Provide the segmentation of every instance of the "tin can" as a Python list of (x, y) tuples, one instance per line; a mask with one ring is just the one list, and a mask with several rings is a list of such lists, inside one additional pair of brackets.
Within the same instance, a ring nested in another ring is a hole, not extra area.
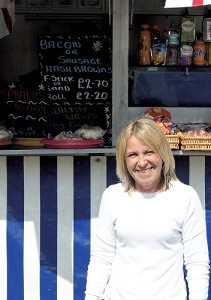
[(196, 65), (201, 66), (206, 65), (206, 46), (205, 42), (201, 41), (197, 41), (194, 43), (193, 50), (193, 65)]

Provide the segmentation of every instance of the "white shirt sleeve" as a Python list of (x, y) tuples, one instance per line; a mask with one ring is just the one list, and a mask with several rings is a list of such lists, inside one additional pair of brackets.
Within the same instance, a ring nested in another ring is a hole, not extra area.
[(112, 212), (109, 206), (109, 202), (107, 196), (107, 192), (105, 191), (102, 197), (98, 221), (98, 227), (92, 252), (90, 262), (88, 268), (86, 288), (85, 292), (86, 296), (85, 300), (95, 300), (102, 299), (105, 287), (109, 279), (111, 273), (112, 263), (115, 255), (116, 245), (115, 236), (113, 227)]
[(96, 296), (90, 295), (86, 295), (85, 298), (85, 300), (98, 300), (100, 299)]
[(204, 300), (208, 298), (209, 271), (209, 260), (206, 230), (205, 213), (203, 209), (198, 196), (194, 188), (192, 191), (191, 200), (188, 207), (184, 225), (183, 228), (184, 259), (187, 272), (187, 278), (189, 293), (189, 300)]

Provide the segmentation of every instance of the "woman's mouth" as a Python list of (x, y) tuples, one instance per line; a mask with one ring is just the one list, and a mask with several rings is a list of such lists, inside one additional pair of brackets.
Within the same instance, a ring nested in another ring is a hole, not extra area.
[(152, 170), (152, 167), (148, 168), (142, 169), (140, 169), (135, 170), (140, 173), (144, 173), (142, 174), (147, 173)]

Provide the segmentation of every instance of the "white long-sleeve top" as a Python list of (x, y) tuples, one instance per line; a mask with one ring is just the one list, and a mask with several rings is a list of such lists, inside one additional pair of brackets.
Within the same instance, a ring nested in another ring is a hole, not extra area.
[[(209, 268), (209, 260), (206, 230), (205, 215), (197, 193), (193, 188), (178, 181), (172, 181), (170, 189), (160, 192), (144, 194), (134, 190), (131, 195), (124, 191), (124, 187), (119, 183), (108, 187), (103, 194), (100, 208), (96, 238), (88, 268), (85, 300), (97, 300), (101, 299), (114, 300), (206, 300), (208, 296)], [(184, 264), (187, 271), (186, 279), (184, 277)], [(189, 296), (187, 296), (186, 280), (188, 284)]]

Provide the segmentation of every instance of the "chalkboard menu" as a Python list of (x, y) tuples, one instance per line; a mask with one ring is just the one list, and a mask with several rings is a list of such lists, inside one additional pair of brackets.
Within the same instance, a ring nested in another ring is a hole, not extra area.
[(50, 107), (45, 100), (45, 95), (42, 91), (32, 90), (21, 90), (12, 88), (8, 90), (1, 91), (1, 111), (4, 106), (4, 116), (6, 116), (6, 122), (7, 128), (11, 130), (15, 137), (26, 137), (30, 138), (41, 137), (47, 137), (48, 133), (48, 125), (50, 118), (51, 110), (50, 112)]
[(60, 35), (44, 36), (40, 34), (39, 41), (39, 56), (41, 83), (40, 88), (45, 95), (45, 101), (51, 109), (49, 127), (49, 131), (53, 136), (63, 131), (75, 131), (83, 125), (99, 126), (106, 131), (105, 140), (106, 145), (111, 145), (112, 109), (112, 78), (111, 39), (107, 36), (80, 36), (76, 37)]

